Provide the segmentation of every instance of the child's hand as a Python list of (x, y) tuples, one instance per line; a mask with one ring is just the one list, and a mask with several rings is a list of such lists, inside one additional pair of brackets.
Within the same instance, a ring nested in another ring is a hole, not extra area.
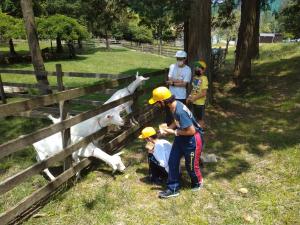
[(169, 128), (168, 127), (166, 123), (162, 123), (164, 124), (160, 124), (159, 127), (159, 133), (164, 136), (168, 134), (169, 133), (165, 130)]
[(188, 102), (186, 103), (193, 103), (194, 100), (193, 99), (192, 95), (189, 95), (186, 101)]
[(148, 153), (153, 153), (154, 151), (154, 144), (151, 142), (147, 142), (146, 146), (144, 147), (147, 149)]

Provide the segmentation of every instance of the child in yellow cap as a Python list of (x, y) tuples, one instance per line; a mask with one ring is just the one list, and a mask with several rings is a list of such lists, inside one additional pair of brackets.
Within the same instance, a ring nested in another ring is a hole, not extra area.
[(149, 173), (150, 181), (156, 183), (162, 183), (168, 176), (169, 167), (168, 166), (168, 162), (172, 146), (171, 143), (166, 140), (162, 139), (159, 139), (155, 130), (153, 127), (147, 127), (142, 130), (140, 137), (138, 138), (143, 139), (147, 142), (146, 147), (147, 151), (148, 149), (148, 153)]
[(187, 100), (188, 103), (192, 103), (193, 105), (193, 114), (202, 128), (206, 127), (205, 126), (204, 118), (205, 112), (205, 104), (208, 86), (208, 81), (207, 77), (204, 73), (207, 66), (205, 62), (201, 60), (200, 61), (196, 61), (194, 64), (195, 68), (195, 75), (192, 82), (192, 90)]

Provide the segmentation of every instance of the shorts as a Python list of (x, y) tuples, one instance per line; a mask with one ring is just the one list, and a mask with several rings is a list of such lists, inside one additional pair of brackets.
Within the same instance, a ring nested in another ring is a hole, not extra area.
[(197, 105), (193, 104), (193, 113), (194, 117), (198, 120), (204, 120), (205, 110), (205, 105)]

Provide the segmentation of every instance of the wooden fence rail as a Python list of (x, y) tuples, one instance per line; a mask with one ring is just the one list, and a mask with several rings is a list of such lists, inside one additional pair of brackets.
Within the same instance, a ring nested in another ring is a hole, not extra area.
[[(83, 73), (65, 72), (61, 71), (60, 73), (62, 77), (65, 76), (80, 77), (87, 78), (87, 77), (107, 79), (112, 79), (109, 81), (105, 81), (99, 86), (99, 90), (96, 92), (100, 92), (104, 94), (111, 94), (116, 90), (109, 87), (116, 87), (122, 84), (133, 80), (135, 76), (127, 75), (115, 75), (107, 74), (109, 75), (94, 73)], [(29, 84), (9, 82), (0, 82), (0, 90), (4, 86), (17, 87), (30, 88), (34, 88), (38, 89), (40, 85), (36, 84)], [(1, 91), (1, 96), (8, 97), (12, 97), (31, 98), (38, 97), (35, 95), (24, 93), (6, 93), (5, 94), (3, 90), (3, 95)], [(0, 70), (1, 72), (7, 74), (19, 74), (34, 75), (34, 71), (22, 70)], [(89, 100), (85, 100), (71, 99), (71, 102), (84, 104), (99, 105), (99, 102)], [(142, 76), (148, 77), (152, 77), (159, 76), (165, 73), (168, 69), (163, 69), (163, 70), (151, 72), (145, 74)], [(50, 74), (54, 76), (58, 76), (57, 72), (47, 72), (44, 74)], [(55, 90), (59, 88), (56, 86), (50, 86), (51, 90)], [(65, 89), (74, 89), (77, 87), (65, 87)], [(0, 117), (4, 115), (0, 115)]]
[[(140, 44), (136, 44), (138, 43), (131, 44), (127, 42), (123, 42), (122, 45), (123, 46), (127, 48), (137, 50), (139, 51), (146, 52), (172, 57), (175, 55), (177, 51), (183, 49), (181, 48), (177, 48), (166, 46), (161, 46), (161, 49), (158, 45)], [(224, 62), (225, 60), (224, 55), (225, 57), (225, 49), (219, 49), (213, 48), (212, 51), (212, 66), (213, 72), (216, 72), (221, 66)]]
[(47, 137), (60, 131), (71, 127), (83, 121), (95, 116), (108, 110), (132, 99), (132, 95), (130, 95), (120, 99), (98, 107), (90, 111), (82, 113), (71, 118), (65, 120), (59, 123), (53, 124), (48, 127), (40, 129), (30, 134), (23, 136), (0, 145), (0, 159), (6, 156), (22, 149), (28, 145), (32, 144), (42, 139)]
[[(111, 74), (97, 73), (77, 72), (63, 72), (62, 70), (62, 76), (69, 77), (91, 78), (110, 79), (122, 79), (132, 77), (132, 75), (120, 74)], [(35, 75), (35, 72), (34, 71), (24, 70), (8, 70), (0, 69), (0, 74), (13, 74), (32, 75), (30, 76)], [(55, 76), (57, 76), (57, 72), (53, 71), (44, 71), (46, 72), (41, 72), (40, 75)], [(160, 73), (161, 73), (161, 69), (160, 71), (150, 72), (152, 73), (146, 73), (145, 76), (150, 75), (155, 76), (155, 74)]]
[(34, 98), (19, 102), (13, 103), (9, 103), (5, 105), (0, 105), (0, 117), (8, 116), (13, 115), (17, 112), (27, 111), (35, 109), (39, 107), (45, 106), (57, 103), (60, 101), (64, 101), (80, 97), (84, 95), (88, 94), (107, 88), (113, 88), (123, 83), (125, 83), (134, 79), (132, 76), (128, 78), (124, 78), (116, 80), (108, 81), (98, 84), (91, 85), (86, 87), (82, 87), (68, 90), (52, 94), (40, 96)]

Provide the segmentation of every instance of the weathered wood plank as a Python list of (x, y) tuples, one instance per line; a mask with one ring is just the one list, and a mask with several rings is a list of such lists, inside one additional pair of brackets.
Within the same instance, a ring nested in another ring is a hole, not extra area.
[(90, 111), (82, 113), (66, 120), (56, 124), (51, 125), (45, 128), (43, 128), (30, 134), (11, 140), (1, 145), (0, 146), (0, 159), (6, 156), (22, 149), (28, 145), (36, 142), (42, 139), (60, 131), (90, 118), (108, 110), (128, 101), (132, 99), (132, 95), (130, 95), (120, 99), (98, 107)]
[(2, 103), (5, 104), (7, 103), (6, 98), (6, 97), (3, 86), (2, 78), (1, 77), (1, 73), (0, 76), (0, 92)]
[[(61, 121), (62, 121), (68, 118), (70, 109), (70, 106), (69, 101), (60, 101), (59, 103), (59, 107), (60, 117)], [(62, 68), (61, 64), (56, 64), (56, 73), (58, 90), (60, 91), (64, 91), (65, 89), (63, 82)], [(71, 139), (70, 128), (68, 128), (61, 131), (62, 139), (62, 146), (64, 150), (71, 142)], [(66, 157), (64, 161), (64, 171), (70, 168), (72, 163), (72, 155), (71, 157), (70, 155)]]
[[(62, 72), (62, 75), (68, 77), (73, 77), (90, 78), (109, 79), (122, 79), (128, 77), (132, 77), (132, 75), (120, 74), (114, 74), (96, 73), (77, 72)], [(22, 70), (6, 70), (0, 69), (0, 73), (9, 74), (14, 74), (31, 75), (35, 75), (35, 73), (34, 71)], [(47, 72), (40, 74), (43, 75), (52, 76), (56, 76), (56, 72), (54, 71), (45, 71)], [(147, 72), (146, 74), (143, 75), (147, 76), (148, 74)], [(150, 76), (152, 74), (150, 73), (149, 73)]]
[[(110, 79), (117, 79), (125, 77), (128, 77), (128, 75), (113, 74), (97, 73), (76, 72), (75, 72), (63, 72), (62, 74), (63, 76), (72, 77), (91, 78)], [(35, 75), (35, 73), (34, 71), (24, 70), (6, 70), (0, 69), (0, 73), (11, 74), (33, 75)], [(46, 71), (46, 72), (41, 74), (41, 75), (56, 76), (56, 72), (54, 71)]]
[(131, 78), (121, 78), (123, 79), (109, 81), (99, 84), (92, 85), (87, 87), (82, 87), (68, 90), (60, 92), (53, 94), (45, 95), (36, 97), (31, 99), (13, 103), (6, 104), (5, 106), (3, 105), (0, 106), (0, 117), (8, 116), (10, 115), (14, 115), (16, 111), (17, 112), (21, 112), (25, 111), (32, 110), (39, 107), (49, 105), (63, 101), (68, 100), (92, 93), (103, 89), (116, 87), (122, 83), (124, 83), (128, 82)]
[(73, 167), (70, 168), (60, 175), (53, 181), (49, 183), (43, 187), (34, 192), (29, 196), (24, 199), (17, 205), (11, 208), (5, 212), (1, 214), (0, 213), (0, 218), (1, 224), (6, 224), (8, 223), (28, 209), (33, 205), (37, 203), (54, 191), (57, 188), (64, 183), (73, 176), (79, 171), (86, 167), (91, 163), (91, 159), (84, 159)]

